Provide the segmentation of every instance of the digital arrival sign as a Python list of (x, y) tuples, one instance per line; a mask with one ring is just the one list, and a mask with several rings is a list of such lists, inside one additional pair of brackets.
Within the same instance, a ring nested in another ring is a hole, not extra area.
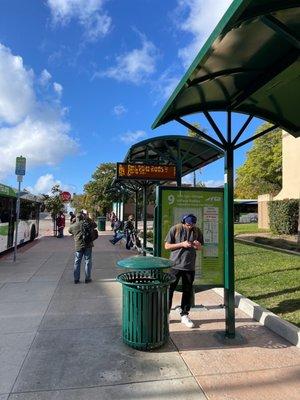
[(117, 163), (117, 179), (126, 179), (145, 180), (149, 180), (154, 181), (156, 180), (161, 181), (176, 181), (176, 165), (164, 165), (142, 164)]
[(224, 260), (223, 213), (224, 193), (223, 188), (196, 188), (170, 187), (162, 186), (157, 188), (157, 208), (156, 212), (157, 222), (155, 222), (157, 242), (155, 246), (157, 255), (162, 257), (169, 258), (171, 252), (164, 249), (165, 238), (171, 226), (179, 224), (182, 216), (192, 213), (197, 216), (197, 225), (203, 233), (204, 243), (201, 251), (197, 251), (195, 278), (194, 285), (196, 291), (204, 287), (224, 286)]

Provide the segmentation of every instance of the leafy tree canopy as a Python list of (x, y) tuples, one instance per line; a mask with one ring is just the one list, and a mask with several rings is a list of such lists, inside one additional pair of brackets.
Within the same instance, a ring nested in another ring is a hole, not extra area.
[(59, 185), (57, 184), (52, 187), (51, 191), (52, 195), (48, 195), (44, 194), (43, 197), (43, 201), (45, 205), (46, 210), (51, 213), (52, 218), (55, 218), (59, 212), (64, 210), (64, 204), (61, 199), (60, 195), (62, 191)]
[(85, 193), (85, 200), (86, 209), (93, 214), (96, 215), (104, 214), (109, 211), (111, 207), (111, 203), (116, 200), (116, 195), (110, 191), (112, 182), (116, 175), (116, 163), (101, 163), (97, 168), (95, 172), (93, 173), (92, 178), (84, 187)]
[[(281, 190), (282, 184), (282, 132), (279, 128), (255, 140), (252, 147), (247, 153), (245, 163), (237, 169), (235, 184), (235, 198), (257, 198), (258, 195), (269, 193), (275, 195)], [(270, 127), (270, 123), (265, 123), (259, 127), (255, 133), (256, 134)]]

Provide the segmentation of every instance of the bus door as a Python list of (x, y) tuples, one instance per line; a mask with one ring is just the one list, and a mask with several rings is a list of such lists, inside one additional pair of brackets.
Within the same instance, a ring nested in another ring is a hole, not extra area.
[(8, 248), (9, 248), (13, 247), (14, 243), (14, 230), (16, 218), (15, 219), (16, 199), (12, 198), (9, 198), (9, 206), (10, 212), (9, 219), (8, 238)]
[(4, 197), (0, 197), (0, 251), (4, 251), (9, 248), (13, 246), (14, 232), (15, 211), (16, 200), (10, 197), (6, 197), (2, 196)]

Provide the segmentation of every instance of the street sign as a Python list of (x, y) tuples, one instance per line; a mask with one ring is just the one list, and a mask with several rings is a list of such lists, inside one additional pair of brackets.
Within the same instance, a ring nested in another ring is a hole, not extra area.
[(16, 175), (21, 176), (25, 175), (26, 169), (26, 158), (21, 156), (20, 157), (16, 157), (16, 164), (15, 173)]
[(60, 197), (63, 202), (69, 202), (71, 199), (71, 194), (69, 192), (63, 191), (65, 192), (61, 192)]

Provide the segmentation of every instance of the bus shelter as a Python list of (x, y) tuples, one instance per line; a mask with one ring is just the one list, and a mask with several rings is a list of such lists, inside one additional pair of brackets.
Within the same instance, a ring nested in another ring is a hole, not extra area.
[[(148, 188), (154, 185), (163, 185), (171, 180), (177, 184), (177, 186), (181, 186), (182, 177), (207, 165), (223, 156), (223, 150), (210, 143), (205, 140), (194, 137), (175, 135), (166, 135), (145, 140), (137, 143), (130, 147), (124, 159), (124, 163), (136, 165), (143, 165), (174, 166), (176, 171), (174, 177), (167, 180), (162, 176), (160, 179), (146, 179), (141, 176), (140, 179), (137, 177), (124, 180), (116, 180), (117, 184), (135, 192), (137, 201), (137, 192), (142, 189), (143, 193), (143, 242), (146, 243), (147, 220), (147, 200)], [(155, 233), (158, 230), (154, 229)]]
[[(300, 0), (234, 0), (202, 48), (152, 125), (153, 129), (171, 121), (176, 121), (224, 151), (225, 156), (224, 171), (224, 271), (224, 300), (226, 312), (226, 327), (225, 336), (231, 338), (235, 337), (234, 269), (234, 228), (233, 221), (234, 153), (236, 149), (263, 135), (279, 127), (296, 137), (300, 137), (300, 115), (299, 111), (300, 95)], [(215, 135), (203, 133), (187, 121), (183, 117), (195, 113), (203, 113)], [(242, 139), (253, 117), (268, 121), (273, 125), (256, 135)], [(232, 133), (232, 119), (233, 113), (247, 114), (247, 118), (236, 134)], [(224, 130), (219, 128), (210, 112), (222, 111), (227, 114), (227, 125)]]

